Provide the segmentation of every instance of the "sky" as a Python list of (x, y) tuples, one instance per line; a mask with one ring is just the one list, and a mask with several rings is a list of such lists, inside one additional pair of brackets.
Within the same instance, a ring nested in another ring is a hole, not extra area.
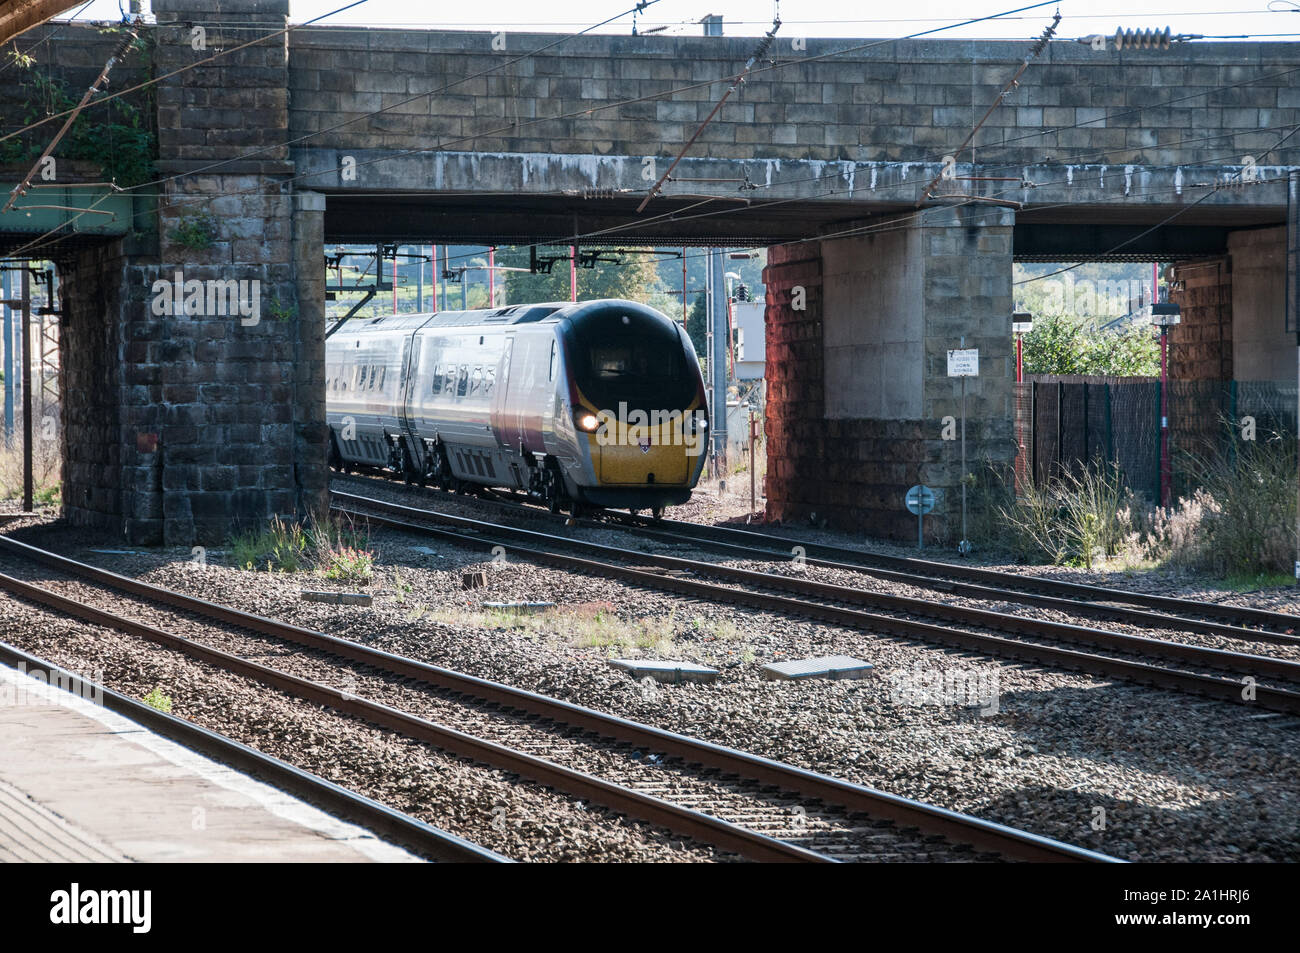
[[(1208, 38), (1248, 38), (1300, 42), (1300, 0), (1180, 0), (1176, 7), (1173, 0), (1063, 0), (1056, 4), (934, 34), (938, 37), (1036, 38), (1058, 8), (1063, 17), (1057, 36), (1069, 39), (1124, 29), (1170, 28), (1174, 34), (1200, 34)], [(531, 0), (499, 0), (479, 5), (440, 3), (427, 0), (366, 0), (358, 6), (323, 19), (321, 24), (405, 28), (575, 33), (631, 9), (636, 0), (573, 0), (549, 4)], [(779, 4), (782, 37), (900, 37), (1025, 6), (1034, 0), (912, 0), (901, 7), (857, 0), (786, 0)], [(665, 34), (700, 35), (699, 19), (707, 14), (722, 14), (725, 35), (758, 35), (769, 29), (777, 5), (771, 0), (658, 0), (636, 18), (641, 32), (663, 26)], [(340, 9), (351, 0), (290, 0), (290, 20), (300, 23)], [(128, 0), (92, 0), (77, 19), (118, 20)], [(633, 17), (629, 14), (595, 32), (631, 34)], [(472, 17), (473, 9), (492, 11), (489, 19)], [(903, 9), (916, 20), (899, 19)], [(221, 0), (207, 0), (216, 7)]]

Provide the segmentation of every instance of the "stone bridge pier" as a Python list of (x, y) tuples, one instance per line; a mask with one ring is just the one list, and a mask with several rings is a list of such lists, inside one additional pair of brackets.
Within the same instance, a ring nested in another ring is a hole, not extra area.
[[(161, 175), (189, 174), (163, 184), (155, 223), (144, 219), (124, 238), (67, 253), (60, 260), (66, 309), (62, 344), (65, 513), (72, 523), (119, 530), (130, 544), (219, 544), (231, 531), (276, 515), (303, 516), (326, 503), (324, 361), (323, 195), (293, 190), (286, 146), (288, 49), (284, 39), (234, 52), (160, 82), (156, 90)], [(153, 0), (157, 20), (155, 70), (159, 76), (192, 64), (196, 56), (189, 40), (194, 0)], [(270, 35), (286, 26), (287, 2), (228, 3), (226, 12), (205, 12), (209, 42), (218, 42), (223, 22)]]
[(1013, 372), (1011, 342), (1013, 213), (1008, 209), (933, 209), (901, 226), (866, 223), (861, 234), (770, 248), (767, 267), (768, 457), (768, 518), (789, 521), (811, 519), (899, 538), (915, 538), (916, 520), (903, 507), (906, 488), (920, 482), (941, 491), (935, 514), (927, 519), (927, 535), (955, 541), (959, 537), (961, 381), (947, 377), (947, 351), (961, 346), (980, 349), (980, 376), (966, 382), (967, 474), (1013, 463)]

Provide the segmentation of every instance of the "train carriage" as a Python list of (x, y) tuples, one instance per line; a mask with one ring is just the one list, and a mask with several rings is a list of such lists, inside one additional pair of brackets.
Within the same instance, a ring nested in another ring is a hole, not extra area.
[(708, 419), (704, 387), (694, 349), (681, 327), (656, 310), (630, 301), (610, 300), (520, 305), (500, 309), (389, 316), (349, 321), (327, 339), (327, 403), (333, 465), (383, 467), (413, 480), (459, 489), (469, 485), (509, 488), (531, 494), (555, 510), (589, 505), (654, 511), (687, 500), (702, 471), (707, 447)]

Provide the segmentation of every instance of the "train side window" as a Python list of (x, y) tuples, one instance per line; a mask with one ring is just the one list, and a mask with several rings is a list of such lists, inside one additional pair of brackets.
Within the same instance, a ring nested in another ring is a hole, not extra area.
[(436, 364), (433, 369), (431, 377), (431, 394), (437, 394), (441, 392), (442, 388), (442, 365)]
[(484, 395), (488, 396), (492, 394), (495, 384), (496, 366), (487, 366), (485, 373)]
[(551, 346), (548, 380), (555, 380), (557, 356), (557, 342), (553, 340)]
[(458, 373), (458, 377), (456, 395), (458, 397), (463, 397), (467, 395), (469, 376), (469, 369), (468, 365), (460, 365)]
[(382, 393), (386, 379), (386, 373), (387, 367), (385, 366), (380, 369), (378, 388)]
[(454, 384), (456, 373), (456, 367), (452, 364), (447, 364), (444, 373), (444, 380), (443, 389), (444, 393), (450, 396), (454, 394)]
[(475, 365), (472, 371), (470, 382), (470, 394), (475, 395), (481, 393), (483, 384), (483, 370), (481, 365)]

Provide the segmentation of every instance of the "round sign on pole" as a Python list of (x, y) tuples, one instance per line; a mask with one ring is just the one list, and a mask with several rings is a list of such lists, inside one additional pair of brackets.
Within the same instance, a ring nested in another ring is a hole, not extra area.
[(924, 485), (915, 485), (908, 490), (905, 496), (905, 504), (910, 513), (917, 515), (927, 514), (932, 511), (935, 505), (935, 495), (932, 489)]

